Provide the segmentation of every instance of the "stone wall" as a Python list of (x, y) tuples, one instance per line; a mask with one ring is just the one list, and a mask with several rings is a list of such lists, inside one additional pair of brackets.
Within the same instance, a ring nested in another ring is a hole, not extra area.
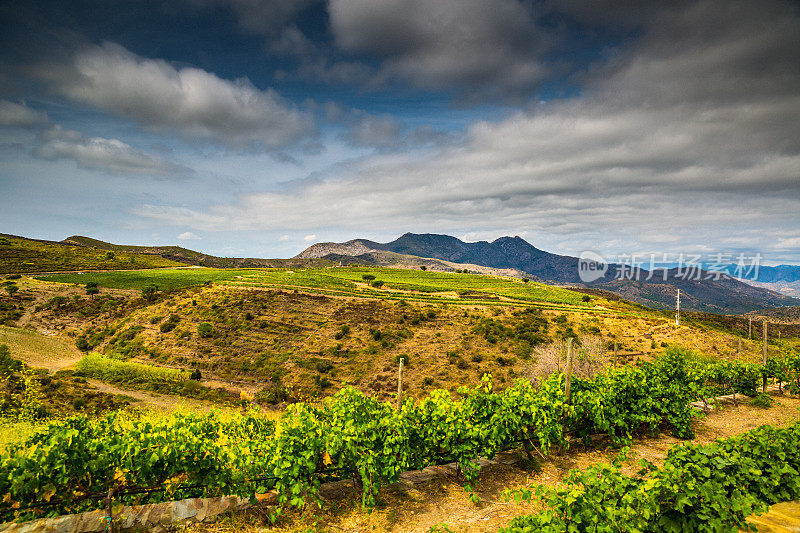
[[(195, 498), (178, 501), (125, 507), (115, 515), (110, 531), (146, 531), (160, 533), (177, 529), (178, 525), (208, 521), (223, 513), (240, 510), (249, 506), (248, 501), (234, 496), (212, 498)], [(107, 526), (104, 510), (90, 512), (35, 520), (22, 523), (10, 523), (0, 524), (0, 533), (31, 533), (35, 532), (58, 533), (104, 533)]]

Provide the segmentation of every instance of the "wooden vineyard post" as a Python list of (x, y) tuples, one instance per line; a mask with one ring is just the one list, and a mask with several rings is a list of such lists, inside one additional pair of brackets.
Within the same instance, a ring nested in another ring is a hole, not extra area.
[[(763, 333), (762, 356), (762, 362), (765, 366), (767, 363), (767, 322), (765, 319), (763, 322)], [(765, 374), (763, 377), (763, 392), (766, 393), (767, 378)]]
[(571, 394), (571, 380), (573, 361), (573, 353), (572, 346), (573, 338), (571, 337), (566, 339), (567, 341), (567, 356), (566, 371), (565, 392), (566, 402), (569, 403)]
[(748, 317), (748, 338), (751, 339), (752, 339), (752, 317)]
[(741, 360), (742, 344), (742, 338), (740, 335), (738, 338), (737, 357), (737, 361)]
[(404, 362), (405, 358), (401, 357), (399, 361), (398, 381), (397, 398), (397, 408), (400, 409), (402, 405), (403, 376)]

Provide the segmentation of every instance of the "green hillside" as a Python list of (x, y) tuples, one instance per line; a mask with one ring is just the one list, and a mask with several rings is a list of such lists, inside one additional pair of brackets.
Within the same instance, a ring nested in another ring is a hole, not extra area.
[(183, 266), (177, 262), (157, 256), (121, 251), (109, 251), (42, 240), (29, 239), (0, 233), (0, 274), (82, 270), (117, 270), (146, 269)]

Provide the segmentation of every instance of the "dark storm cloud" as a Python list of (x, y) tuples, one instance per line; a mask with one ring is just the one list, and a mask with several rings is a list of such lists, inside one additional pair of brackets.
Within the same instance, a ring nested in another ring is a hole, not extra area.
[(539, 56), (547, 46), (547, 32), (536, 26), (529, 7), (514, 0), (498, 0), (491, 2), (476, 0), (444, 0), (433, 2), (422, 0), (330, 0), (329, 5), (331, 27), (337, 46), (347, 53), (379, 58), (384, 76), (406, 80), (418, 86), (437, 89), (455, 86), (467, 86), (491, 92), (516, 91), (527, 89), (541, 81), (546, 73)]

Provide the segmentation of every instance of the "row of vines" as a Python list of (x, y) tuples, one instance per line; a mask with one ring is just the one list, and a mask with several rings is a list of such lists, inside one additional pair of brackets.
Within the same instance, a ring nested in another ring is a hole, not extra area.
[(771, 504), (800, 498), (800, 421), (786, 428), (764, 426), (740, 436), (728, 438), (706, 445), (688, 444), (671, 448), (662, 467), (643, 461), (641, 470), (632, 475), (624, 474), (622, 461), (618, 459), (614, 464), (598, 464), (583, 471), (572, 470), (562, 486), (508, 491), (507, 496), (516, 500), (530, 500), (535, 496), (547, 503), (547, 509), (538, 513), (516, 517), (501, 533), (615, 532), (622, 533), (679, 533), (696, 531), (734, 533), (747, 529), (747, 516), (764, 513)]
[(9, 448), (0, 458), (0, 510), (6, 518), (24, 519), (95, 509), (103, 505), (98, 496), (114, 490), (116, 502), (141, 503), (189, 497), (234, 494), (249, 498), (271, 490), (277, 492), (277, 513), (289, 506), (300, 507), (316, 498), (321, 481), (332, 478), (352, 479), (361, 487), (364, 507), (372, 508), (382, 485), (397, 481), (401, 472), (457, 461), (468, 491), (479, 475), (479, 457), (491, 458), (500, 451), (519, 447), (545, 454), (552, 448), (567, 446), (571, 438), (585, 438), (602, 432), (621, 446), (638, 432), (667, 430), (682, 438), (692, 437), (691, 421), (695, 413), (689, 402), (720, 392), (752, 393), (764, 375), (796, 387), (800, 378), (800, 357), (784, 357), (765, 366), (733, 362), (703, 362), (677, 349), (641, 366), (612, 368), (592, 379), (573, 379), (571, 402), (564, 395), (564, 374), (554, 374), (536, 386), (524, 379), (498, 392), (487, 375), (476, 389), (461, 388), (456, 396), (439, 389), (421, 401), (407, 399), (399, 409), (348, 387), (318, 405), (292, 404), (276, 423), (254, 412), (223, 417), (218, 414), (179, 414), (156, 420), (119, 412), (94, 420), (78, 416), (54, 422), (25, 441)]

